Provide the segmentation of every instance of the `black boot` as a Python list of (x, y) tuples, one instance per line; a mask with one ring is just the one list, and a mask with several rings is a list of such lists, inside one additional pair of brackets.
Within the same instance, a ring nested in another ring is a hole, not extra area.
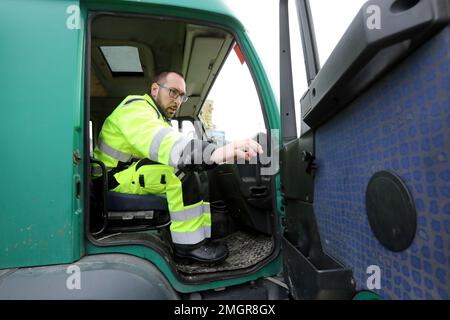
[(175, 258), (180, 261), (185, 260), (206, 263), (218, 263), (224, 261), (228, 256), (228, 249), (224, 243), (219, 241), (212, 241), (209, 239), (194, 245), (186, 245), (174, 244), (174, 250)]

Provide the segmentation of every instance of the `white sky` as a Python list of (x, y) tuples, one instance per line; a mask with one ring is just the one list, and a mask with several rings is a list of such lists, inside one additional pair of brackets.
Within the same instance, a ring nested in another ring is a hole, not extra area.
[[(260, 116), (259, 105), (255, 90), (251, 88), (251, 79), (249, 74), (239, 62), (234, 53), (231, 53), (228, 65), (224, 67), (210, 95), (214, 102), (213, 122), (217, 125), (218, 129), (226, 131), (226, 140), (246, 138), (262, 130), (264, 126)], [(229, 7), (233, 10), (243, 23), (262, 62), (274, 89), (277, 101), (279, 101), (279, 15), (279, 0), (225, 0)], [(358, 11), (366, 1), (363, 0), (347, 0), (343, 1), (329, 0), (310, 0), (316, 34), (320, 63), (323, 64)], [(290, 0), (290, 18), (291, 47), (293, 63), (293, 71), (295, 98), (298, 112), (299, 108), (298, 101), (307, 88), (300, 37), (294, 0)], [(240, 115), (239, 119), (236, 118), (236, 113)]]

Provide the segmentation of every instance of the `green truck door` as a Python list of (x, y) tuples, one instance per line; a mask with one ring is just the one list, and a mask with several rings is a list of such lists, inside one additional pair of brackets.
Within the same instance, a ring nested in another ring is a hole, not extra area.
[(0, 112), (0, 143), (1, 147), (0, 174), (2, 183), (0, 195), (0, 269), (7, 268), (71, 262), (80, 258), (82, 254), (82, 223), (81, 200), (76, 198), (78, 175), (82, 168), (74, 160), (74, 150), (82, 151), (81, 120), (82, 115), (84, 19), (79, 7), (79, 1), (8, 1), (2, 1), (0, 8), (0, 90), (2, 98)]

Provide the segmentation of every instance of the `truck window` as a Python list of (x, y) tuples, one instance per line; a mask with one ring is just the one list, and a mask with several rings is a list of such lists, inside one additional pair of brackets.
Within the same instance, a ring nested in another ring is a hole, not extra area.
[(255, 137), (259, 132), (266, 132), (264, 119), (257, 91), (251, 75), (247, 65), (240, 54), (238, 47), (236, 45), (233, 51), (231, 51), (220, 72), (203, 106), (201, 115), (200, 117), (206, 132), (207, 137), (220, 144), (232, 141), (238, 139), (243, 139)]
[[(133, 106), (142, 113), (153, 107), (148, 94), (155, 75), (168, 70), (180, 72), (185, 80), (187, 98), (173, 116), (172, 126), (190, 137), (203, 133), (202, 128), (220, 144), (236, 139), (257, 138), (264, 144), (264, 136), (267, 132), (260, 96), (252, 71), (243, 60), (232, 33), (213, 25), (202, 25), (190, 20), (176, 19), (123, 13), (115, 15), (99, 12), (90, 21), (90, 46), (86, 60), (90, 62), (89, 98), (87, 108), (90, 118), (93, 122), (92, 137), (101, 136), (101, 143), (96, 143), (90, 168), (89, 199), (85, 229), (90, 231), (88, 237), (93, 244), (103, 246), (114, 246), (120, 243), (135, 244), (157, 250), (169, 258), (172, 270), (178, 272), (179, 278), (193, 282), (197, 276), (213, 279), (215, 272), (208, 267), (192, 268), (183, 261), (176, 260), (171, 249), (172, 242), (169, 236), (171, 219), (166, 190), (136, 194), (116, 189), (120, 184), (112, 171), (127, 170), (126, 166), (138, 159), (162, 160), (156, 156), (149, 156), (161, 142), (129, 143), (122, 138), (127, 150), (118, 145), (111, 146), (103, 139), (105, 131), (113, 139), (121, 136), (122, 131), (115, 129), (115, 110), (120, 111)], [(253, 259), (248, 259), (247, 250), (234, 250), (245, 264), (239, 263), (238, 269), (242, 270), (261, 262), (273, 253), (275, 217), (272, 213), (272, 189), (274, 174), (262, 175), (277, 169), (261, 167), (267, 163), (249, 163), (224, 164), (206, 172), (193, 168), (199, 173), (190, 175), (178, 170), (179, 176), (188, 187), (193, 196), (210, 193), (209, 202), (222, 210), (218, 221), (222, 227), (214, 237), (226, 238), (230, 243), (248, 229), (257, 232), (260, 237), (251, 240), (247, 246), (249, 252), (254, 251), (255, 245), (263, 244), (265, 249)], [(142, 242), (136, 238), (137, 233), (147, 240)], [(270, 112), (272, 100), (269, 96), (267, 108)], [(139, 184), (138, 188), (144, 188), (141, 176)], [(166, 127), (158, 132), (170, 132)], [(250, 66), (257, 63), (249, 59)], [(170, 163), (169, 164), (176, 168), (178, 163)], [(234, 264), (229, 270), (237, 270)], [(132, 206), (124, 209), (123, 204)], [(140, 136), (139, 141), (147, 138)]]

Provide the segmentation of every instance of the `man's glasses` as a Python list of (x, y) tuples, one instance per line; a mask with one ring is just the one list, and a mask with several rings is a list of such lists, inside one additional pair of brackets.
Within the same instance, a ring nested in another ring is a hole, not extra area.
[(188, 96), (187, 96), (183, 93), (182, 95), (177, 89), (170, 87), (168, 87), (162, 84), (158, 83), (156, 84), (162, 88), (167, 89), (169, 92), (169, 96), (174, 99), (178, 99), (179, 97), (181, 98), (181, 102), (184, 103), (188, 100)]

